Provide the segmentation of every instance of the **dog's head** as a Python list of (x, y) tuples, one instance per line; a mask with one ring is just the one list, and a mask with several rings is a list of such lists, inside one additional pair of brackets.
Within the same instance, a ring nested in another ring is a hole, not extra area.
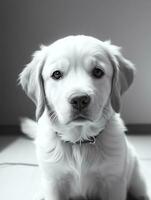
[(71, 36), (61, 39), (46, 47), (43, 47), (33, 55), (33, 60), (27, 66), (20, 75), (20, 82), (27, 95), (33, 100), (36, 105), (36, 119), (40, 118), (45, 108), (48, 108), (51, 120), (56, 121), (60, 124), (67, 125), (72, 124), (76, 125), (86, 122), (94, 122), (100, 118), (104, 113), (105, 108), (110, 104), (115, 112), (119, 112), (120, 108), (120, 97), (130, 86), (133, 80), (134, 68), (132, 63), (124, 58), (120, 52), (120, 48), (111, 44), (110, 42), (103, 42), (92, 37), (84, 36)]

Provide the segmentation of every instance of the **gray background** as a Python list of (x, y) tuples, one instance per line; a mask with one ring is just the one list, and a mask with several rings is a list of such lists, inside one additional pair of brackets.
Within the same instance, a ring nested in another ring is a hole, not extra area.
[(151, 123), (151, 0), (109, 0), (51, 0), (1, 0), (0, 21), (1, 28), (0, 29), (1, 38), (0, 61), (0, 125), (11, 124), (18, 124), (20, 115), (34, 117), (34, 106), (30, 100), (26, 97), (19, 86), (17, 86), (17, 77), (23, 68), (30, 60), (32, 52), (38, 48), (41, 43), (47, 44), (61, 37), (73, 34), (84, 34), (94, 36), (102, 40), (111, 39), (114, 44), (122, 46), (124, 55), (132, 61), (136, 65), (137, 73), (135, 81), (132, 87), (124, 97), (121, 111), (126, 123)]

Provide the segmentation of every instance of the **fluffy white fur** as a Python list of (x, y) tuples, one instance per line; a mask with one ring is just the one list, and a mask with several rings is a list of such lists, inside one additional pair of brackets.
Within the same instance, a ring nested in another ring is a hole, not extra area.
[[(23, 71), (20, 75), (20, 82), (27, 95), (32, 99), (36, 106), (36, 114), (37, 122), (25, 120), (22, 124), (23, 131), (31, 136), (35, 135), (35, 141), (38, 161), (41, 170), (42, 184), (42, 192), (45, 200), (91, 199), (107, 200), (126, 200), (128, 191), (137, 199), (150, 200), (143, 175), (140, 170), (138, 159), (133, 149), (128, 142), (125, 135), (125, 127), (119, 113), (120, 107), (120, 97), (129, 87), (133, 81), (134, 71), (134, 67), (132, 63), (123, 57), (120, 52), (120, 48), (112, 44), (108, 41), (104, 42), (92, 37), (79, 35), (80, 36), (70, 36), (59, 40), (48, 46), (42, 46), (40, 50), (35, 53), (32, 60)], [(84, 95), (89, 96), (91, 100), (88, 106), (77, 114), (73, 109), (70, 100), (75, 96), (79, 96)], [(97, 78), (93, 76), (93, 72), (94, 68), (98, 68), (103, 71), (103, 77)], [(62, 77), (56, 80), (52, 77), (55, 71), (61, 72)], [(96, 139), (94, 145), (88, 142), (92, 137)], [(84, 116), (84, 120), (77, 120), (80, 115)]]

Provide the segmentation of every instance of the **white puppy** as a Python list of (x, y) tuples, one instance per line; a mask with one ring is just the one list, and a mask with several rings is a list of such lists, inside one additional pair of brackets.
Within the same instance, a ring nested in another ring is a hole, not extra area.
[(27, 94), (33, 101), (36, 105), (36, 116), (37, 122), (24, 123), (25, 132), (33, 135), (32, 130), (34, 129), (36, 133), (35, 140), (38, 160), (42, 176), (43, 196), (45, 200), (93, 199), (106, 200), (125, 200), (129, 191), (136, 199), (147, 200), (149, 199), (147, 188), (142, 174), (140, 171), (138, 159), (128, 142), (124, 133), (126, 129), (119, 114), (120, 106), (120, 97), (129, 87), (133, 81), (134, 73), (134, 69), (133, 64), (122, 56), (119, 47), (112, 45), (109, 41), (103, 42), (95, 38), (87, 36), (80, 35), (78, 36), (70, 36), (59, 40), (48, 46), (42, 46), (41, 49), (34, 54), (33, 59), (27, 66), (20, 75), (20, 83)]

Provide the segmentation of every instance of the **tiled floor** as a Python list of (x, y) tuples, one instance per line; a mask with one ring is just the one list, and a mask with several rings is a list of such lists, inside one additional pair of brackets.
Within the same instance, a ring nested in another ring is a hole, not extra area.
[[(39, 171), (38, 167), (24, 166), (4, 166), (0, 165), (0, 200), (33, 200), (36, 193), (37, 193), (39, 184)], [(24, 137), (0, 136), (0, 163), (7, 162), (17, 162), (32, 163), (36, 164), (36, 158), (33, 143), (29, 140)], [(136, 149), (141, 159), (141, 162), (144, 168), (144, 172), (148, 182), (151, 191), (151, 136), (129, 136), (129, 139)]]

